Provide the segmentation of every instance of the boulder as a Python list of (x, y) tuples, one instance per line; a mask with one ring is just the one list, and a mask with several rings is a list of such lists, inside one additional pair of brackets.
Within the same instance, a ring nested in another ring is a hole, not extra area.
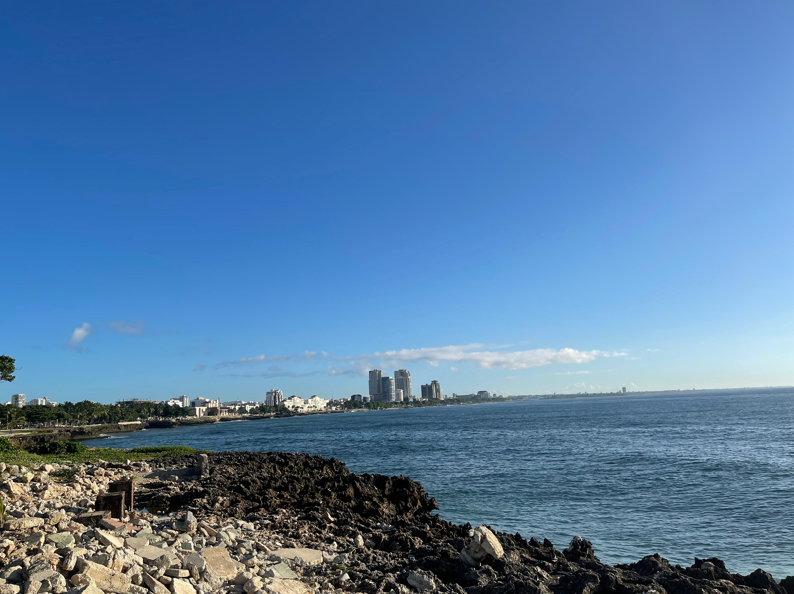
[(111, 546), (116, 549), (124, 547), (124, 541), (119, 537), (98, 529), (95, 529), (95, 535), (102, 544), (106, 546)]
[(409, 572), (406, 579), (409, 585), (421, 591), (431, 591), (435, 590), (435, 582), (431, 577), (423, 573), (413, 571)]
[(272, 578), (293, 579), (297, 579), (298, 577), (287, 564), (282, 562), (269, 567), (265, 571), (265, 577)]
[(171, 583), (170, 589), (173, 594), (196, 594), (196, 591), (192, 585), (188, 582), (184, 580), (180, 579), (174, 579)]
[(34, 517), (24, 517), (22, 518), (15, 518), (9, 519), (5, 522), (4, 527), (6, 530), (13, 531), (22, 531), (40, 527), (44, 525), (46, 521), (42, 518)]
[(460, 551), (461, 560), (465, 563), (471, 566), (475, 566), (488, 555), (496, 559), (500, 559), (504, 554), (503, 548), (494, 534), (486, 526), (480, 526), (473, 531), (473, 537), (469, 546)]
[(4, 484), (5, 489), (7, 490), (12, 499), (18, 498), (26, 494), (26, 488), (12, 480), (8, 479)]
[(81, 572), (72, 577), (72, 583), (75, 585), (82, 585), (86, 586), (90, 584), (92, 580), (101, 590), (118, 594), (126, 594), (131, 584), (131, 580), (128, 576), (96, 563), (83, 559), (79, 560)]
[(222, 546), (217, 547), (208, 547), (202, 550), (201, 555), (219, 577), (225, 579), (232, 579), (237, 576), (244, 566), (240, 563), (231, 559), (226, 548)]
[(147, 563), (152, 563), (156, 560), (165, 555), (171, 555), (170, 550), (156, 547), (149, 545), (135, 550), (135, 554), (139, 556)]
[(282, 548), (274, 551), (272, 554), (280, 558), (290, 560), (300, 560), (301, 563), (308, 566), (313, 566), (323, 564), (323, 556), (321, 551), (307, 548)]
[(144, 582), (149, 589), (153, 594), (169, 594), (169, 590), (160, 582), (154, 578), (147, 572), (143, 572), (142, 575)]
[(150, 545), (149, 539), (141, 537), (127, 537), (125, 540), (125, 544), (132, 549), (137, 550)]
[(174, 529), (182, 532), (189, 533), (194, 533), (198, 526), (198, 522), (194, 516), (192, 512), (188, 511), (185, 516), (183, 521), (178, 521), (174, 523)]
[(73, 546), (75, 541), (74, 537), (71, 533), (67, 532), (59, 532), (61, 533), (50, 534), (46, 536), (46, 541), (53, 544), (58, 548), (65, 548)]
[(263, 586), (263, 590), (272, 594), (312, 594), (313, 590), (298, 580), (289, 580), (276, 578)]
[(199, 573), (204, 571), (207, 562), (202, 556), (196, 553), (191, 553), (186, 555), (183, 562), (183, 567), (187, 570), (192, 572), (194, 570), (198, 571)]

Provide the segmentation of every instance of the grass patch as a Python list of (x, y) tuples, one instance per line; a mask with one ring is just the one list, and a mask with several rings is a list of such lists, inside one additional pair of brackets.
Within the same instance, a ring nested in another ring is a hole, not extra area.
[(69, 463), (78, 464), (95, 462), (99, 460), (123, 463), (128, 460), (136, 461), (206, 452), (205, 450), (198, 450), (184, 446), (173, 446), (141, 447), (130, 450), (110, 448), (87, 448), (81, 444), (74, 442), (54, 442), (33, 446), (30, 451), (16, 448), (4, 438), (0, 438), (0, 461), (10, 465), (23, 465), (29, 467), (35, 467), (44, 464), (62, 464)]
[(64, 468), (58, 469), (48, 474), (55, 482), (67, 482), (71, 481), (72, 477), (77, 473), (79, 467), (75, 466), (74, 467)]

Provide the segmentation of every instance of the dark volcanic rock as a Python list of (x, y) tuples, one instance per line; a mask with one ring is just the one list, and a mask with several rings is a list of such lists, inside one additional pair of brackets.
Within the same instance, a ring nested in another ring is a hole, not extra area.
[[(191, 509), (210, 511), (226, 510), (227, 514), (240, 517), (253, 512), (287, 509), (303, 512), (320, 511), (391, 520), (428, 514), (438, 508), (436, 502), (426, 494), (421, 485), (405, 477), (388, 477), (381, 475), (357, 475), (352, 473), (339, 460), (301, 454), (279, 453), (228, 452), (210, 455), (210, 473), (200, 481), (184, 483), (182, 490), (169, 496), (163, 507), (174, 508), (189, 505)], [(199, 456), (187, 456), (169, 460), (159, 466), (199, 466)]]
[[(761, 569), (748, 576), (731, 574), (720, 559), (697, 559), (690, 568), (675, 567), (658, 555), (650, 555), (633, 564), (612, 567), (599, 561), (589, 541), (577, 536), (562, 553), (548, 541), (526, 540), (518, 534), (495, 533), (505, 553), (498, 559), (488, 556), (473, 568), (462, 561), (460, 551), (470, 545), (474, 533), (470, 525), (454, 525), (430, 513), (438, 507), (419, 484), (407, 478), (352, 474), (340, 461), (300, 454), (234, 452), (210, 454), (210, 473), (177, 483), (151, 483), (136, 496), (141, 506), (191, 510), (199, 517), (232, 517), (268, 523), (269, 529), (301, 546), (338, 550), (341, 554), (335, 561), (304, 569), (304, 576), (333, 588), (356, 592), (408, 592), (420, 589), (467, 594), (794, 594), (794, 578), (788, 578), (779, 585)], [(153, 462), (162, 469), (199, 465), (198, 455)]]

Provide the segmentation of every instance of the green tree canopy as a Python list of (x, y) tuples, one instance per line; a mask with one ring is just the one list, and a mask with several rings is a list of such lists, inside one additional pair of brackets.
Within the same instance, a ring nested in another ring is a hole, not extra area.
[(3, 354), (0, 358), (0, 381), (12, 382), (15, 378), (13, 374), (15, 370), (15, 359), (11, 358), (12, 357)]

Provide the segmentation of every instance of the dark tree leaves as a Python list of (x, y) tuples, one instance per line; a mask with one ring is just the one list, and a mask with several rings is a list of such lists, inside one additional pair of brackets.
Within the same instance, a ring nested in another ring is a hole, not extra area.
[(12, 374), (15, 370), (15, 360), (9, 356), (3, 355), (0, 358), (0, 381), (12, 382), (16, 377)]

